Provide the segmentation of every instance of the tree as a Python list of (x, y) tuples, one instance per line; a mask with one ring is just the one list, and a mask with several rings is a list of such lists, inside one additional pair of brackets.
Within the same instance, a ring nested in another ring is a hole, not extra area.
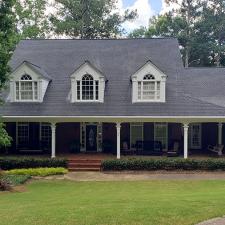
[[(10, 69), (8, 63), (10, 59), (12, 51), (13, 51), (17, 38), (15, 31), (15, 16), (12, 9), (14, 5), (14, 0), (1, 0), (0, 3), (0, 92), (4, 88), (8, 80), (8, 75), (10, 71)], [(0, 147), (6, 147), (10, 145), (11, 138), (8, 135), (4, 127), (3, 123), (0, 123)]]
[(130, 33), (129, 33), (128, 37), (133, 38), (144, 38), (146, 35), (147, 30), (146, 27), (141, 26), (140, 28), (135, 29)]
[(27, 38), (45, 38), (47, 34), (49, 34), (50, 27), (49, 26), (49, 22), (48, 18), (46, 14), (47, 4), (48, 0), (16, 0), (15, 8), (17, 23), (17, 29), (22, 38), (26, 39)]
[(84, 38), (88, 39), (95, 38), (104, 38), (115, 37), (121, 34), (123, 31), (121, 27), (121, 24), (136, 17), (136, 11), (132, 11), (126, 10), (124, 14), (120, 16), (119, 12), (116, 12), (116, 0), (56, 0), (56, 5), (57, 11), (56, 15), (52, 14), (50, 19), (54, 27), (53, 29), (55, 33), (61, 35), (65, 35), (74, 38)]
[(190, 56), (191, 50), (191, 43), (194, 42), (193, 38), (195, 30), (195, 24), (198, 19), (200, 15), (200, 9), (202, 5), (202, 1), (200, 0), (182, 0), (181, 3), (177, 0), (166, 0), (166, 3), (169, 5), (173, 4), (173, 6), (175, 5), (174, 9), (170, 12), (175, 15), (177, 15), (174, 17), (180, 18), (180, 19), (185, 26), (182, 26), (182, 46), (183, 48), (184, 64), (187, 68), (192, 60)]
[(200, 21), (198, 23), (198, 34), (200, 37), (204, 36), (206, 40), (204, 40), (207, 45), (208, 49), (205, 50), (208, 51), (209, 58), (211, 59), (211, 64), (214, 65), (218, 66), (225, 65), (225, 1), (223, 0), (209, 0), (206, 2), (204, 2), (203, 6), (202, 17)]

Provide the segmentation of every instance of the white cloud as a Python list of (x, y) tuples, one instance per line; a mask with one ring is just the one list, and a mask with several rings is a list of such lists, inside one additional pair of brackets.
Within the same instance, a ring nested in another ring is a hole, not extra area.
[[(172, 3), (168, 4), (170, 5), (166, 4), (165, 0), (162, 0), (162, 9), (160, 13), (160, 14), (164, 14), (167, 13), (172, 10), (175, 9), (179, 8), (179, 5), (175, 3)], [(182, 1), (183, 0), (178, 0), (178, 3), (181, 3)]]
[(149, 23), (149, 18), (153, 16), (155, 13), (151, 6), (149, 2), (149, 0), (136, 0), (133, 5), (130, 6), (126, 8), (123, 5), (123, 4), (122, 0), (119, 0), (117, 4), (118, 4), (118, 8), (120, 12), (124, 12), (127, 9), (133, 10), (137, 10), (138, 17), (133, 21), (128, 21), (123, 24), (123, 26), (126, 31), (130, 31), (134, 29), (138, 28), (141, 26), (145, 26), (147, 27)]

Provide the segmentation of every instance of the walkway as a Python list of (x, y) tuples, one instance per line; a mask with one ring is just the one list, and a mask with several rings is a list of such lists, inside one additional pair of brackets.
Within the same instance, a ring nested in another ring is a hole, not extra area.
[(121, 181), (126, 180), (130, 181), (143, 180), (219, 180), (225, 180), (225, 172), (168, 172), (164, 171), (150, 172), (140, 171), (138, 172), (109, 172), (105, 173), (101, 172), (71, 172), (65, 175), (65, 178), (70, 180), (79, 181)]

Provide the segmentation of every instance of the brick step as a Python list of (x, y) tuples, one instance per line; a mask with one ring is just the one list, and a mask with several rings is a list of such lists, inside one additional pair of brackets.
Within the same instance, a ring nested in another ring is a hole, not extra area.
[(100, 168), (69, 168), (69, 171), (73, 172), (74, 171), (100, 171)]
[(85, 166), (92, 167), (90, 166), (96, 167), (100, 167), (101, 165), (101, 163), (69, 163), (68, 166), (71, 167), (81, 167)]
[(94, 159), (70, 159), (69, 158), (68, 163), (101, 163), (102, 160)]

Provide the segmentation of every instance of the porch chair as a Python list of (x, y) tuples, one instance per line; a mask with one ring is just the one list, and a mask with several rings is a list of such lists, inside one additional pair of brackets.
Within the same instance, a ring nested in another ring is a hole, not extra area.
[(223, 145), (219, 144), (221, 145), (214, 145), (216, 146), (209, 145), (207, 149), (211, 152), (215, 153), (219, 156), (222, 156), (223, 154), (224, 145)]
[(179, 156), (179, 142), (174, 142), (173, 144), (173, 148), (167, 151), (167, 157), (174, 157)]

